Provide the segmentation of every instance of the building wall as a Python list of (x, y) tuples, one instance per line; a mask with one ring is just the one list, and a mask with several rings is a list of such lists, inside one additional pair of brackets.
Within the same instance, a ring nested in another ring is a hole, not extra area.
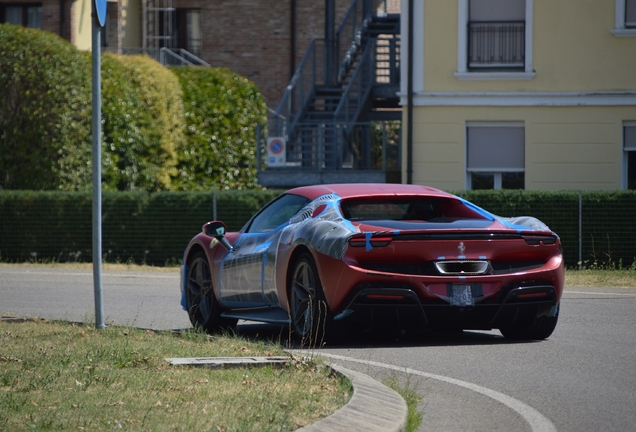
[[(636, 121), (636, 106), (590, 107), (571, 106), (567, 107), (416, 107), (414, 113), (414, 133), (413, 182), (448, 190), (460, 190), (465, 188), (466, 178), (466, 122), (523, 122), (525, 129), (525, 189), (554, 190), (573, 189), (596, 190), (620, 189), (621, 183), (623, 150), (622, 145), (623, 121)], [(406, 166), (405, 158), (402, 166)]]
[[(467, 188), (466, 133), (467, 122), (508, 122), (523, 123), (525, 132), (525, 188), (545, 190), (572, 189), (621, 189), (623, 173), (623, 123), (636, 121), (636, 37), (616, 37), (612, 31), (615, 26), (615, 1), (564, 0), (557, 2), (527, 0), (532, 7), (532, 72), (526, 71), (524, 79), (467, 80), (458, 78), (458, 15), (468, 0), (435, 1), (431, 0), (415, 0), (414, 33), (422, 36), (414, 42), (414, 66), (413, 183), (436, 186), (447, 191)], [(403, 122), (403, 182), (407, 180), (406, 120)], [(403, 74), (403, 95), (406, 81)], [(404, 95), (401, 102), (405, 105), (407, 101)]]
[[(275, 106), (282, 96), (290, 79), (291, 47), (291, 1), (269, 0), (173, 0), (173, 7), (200, 9), (203, 35), (202, 58), (214, 67), (226, 67), (236, 73), (254, 81), (269, 102), (269, 106)], [(296, 37), (294, 61), (297, 66), (309, 45), (311, 38), (324, 38), (324, 1), (308, 1), (296, 0)], [(352, 0), (337, 0), (335, 3), (337, 28)]]
[(615, 1), (603, 1), (561, 0), (554, 2), (534, 0), (533, 5), (533, 68), (536, 72), (534, 79), (526, 81), (460, 81), (453, 74), (458, 68), (458, 0), (436, 1), (424, 0), (424, 17), (417, 17), (424, 22), (424, 48), (420, 54), (424, 56), (424, 90), (432, 92), (499, 91), (616, 91), (634, 88), (634, 71), (636, 67), (636, 55), (628, 55), (636, 51), (636, 38), (617, 38), (611, 32), (615, 22)]
[(123, 48), (137, 48), (142, 46), (141, 13), (141, 0), (121, 0), (121, 35)]
[(92, 30), (91, 11), (92, 9), (91, 0), (74, 0), (72, 10), (72, 20), (73, 24), (71, 37), (70, 41), (80, 50), (91, 50), (92, 46)]

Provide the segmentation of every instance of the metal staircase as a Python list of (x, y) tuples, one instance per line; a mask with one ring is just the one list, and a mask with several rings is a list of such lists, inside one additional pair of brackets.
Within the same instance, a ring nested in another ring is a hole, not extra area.
[[(321, 39), (313, 39), (268, 126), (269, 140), (259, 139), (259, 163), (267, 151), (267, 146), (272, 137), (285, 142), (285, 155), (284, 162), (266, 158), (266, 163), (260, 163), (258, 173), (260, 183), (265, 186), (280, 187), (319, 183), (375, 181), (380, 182), (400, 182), (400, 168), (399, 139), (401, 114), (399, 103), (400, 15), (383, 13), (374, 4), (373, 0), (354, 0), (337, 31), (333, 47)], [(330, 54), (337, 58), (329, 59)]]

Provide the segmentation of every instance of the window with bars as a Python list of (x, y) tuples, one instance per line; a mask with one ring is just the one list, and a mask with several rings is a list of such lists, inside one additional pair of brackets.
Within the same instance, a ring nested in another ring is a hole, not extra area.
[(497, 69), (502, 70), (524, 70), (525, 64), (525, 47), (526, 43), (525, 20), (525, 0), (469, 0), (468, 22), (467, 65), (469, 70)]
[(466, 160), (467, 172), (467, 189), (525, 189), (525, 127), (521, 124), (491, 123), (493, 124), (476, 123), (467, 125), (466, 135), (467, 141), (467, 156)]

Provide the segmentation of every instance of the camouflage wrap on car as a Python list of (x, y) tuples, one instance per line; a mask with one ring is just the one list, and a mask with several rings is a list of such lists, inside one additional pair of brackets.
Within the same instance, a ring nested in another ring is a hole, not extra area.
[(340, 196), (329, 194), (318, 198), (306, 206), (300, 213), (290, 220), (290, 225), (284, 228), (280, 241), (284, 244), (304, 244), (321, 253), (336, 259), (342, 259), (347, 251), (348, 240), (351, 236), (360, 231), (350, 222), (342, 217), (339, 206)]

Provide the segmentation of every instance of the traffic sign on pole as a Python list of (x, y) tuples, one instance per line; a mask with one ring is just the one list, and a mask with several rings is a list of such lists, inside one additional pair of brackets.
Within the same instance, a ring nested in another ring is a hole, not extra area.
[(106, 328), (104, 316), (102, 289), (102, 206), (101, 173), (101, 84), (101, 29), (103, 22), (99, 17), (100, 2), (104, 5), (102, 14), (105, 21), (105, 8), (106, 0), (101, 1), (95, 0), (92, 23), (92, 141), (93, 207), (93, 223), (92, 227), (93, 235), (93, 268), (96, 327), (100, 329)]
[(95, 8), (99, 24), (102, 28), (105, 24), (106, 20), (107, 4), (107, 0), (95, 0)]

